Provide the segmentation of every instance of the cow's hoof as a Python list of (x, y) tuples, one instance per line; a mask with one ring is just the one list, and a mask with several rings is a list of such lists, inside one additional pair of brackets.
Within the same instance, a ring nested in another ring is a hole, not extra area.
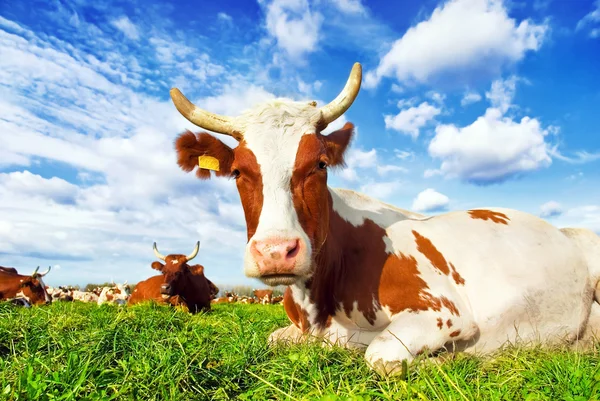
[(295, 343), (299, 342), (302, 337), (302, 333), (295, 325), (291, 325), (286, 327), (278, 329), (269, 335), (268, 342), (269, 345), (272, 346), (276, 344), (282, 344), (289, 343), (287, 344)]
[(400, 361), (384, 361), (383, 359), (379, 359), (373, 362), (367, 362), (370, 367), (381, 376), (388, 377), (399, 376), (404, 379), (406, 379), (408, 370), (408, 364), (406, 360)]

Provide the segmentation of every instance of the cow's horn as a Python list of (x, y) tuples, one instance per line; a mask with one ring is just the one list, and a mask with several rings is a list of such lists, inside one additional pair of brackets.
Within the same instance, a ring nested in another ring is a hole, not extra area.
[(239, 141), (242, 139), (242, 134), (235, 130), (232, 117), (215, 114), (202, 109), (190, 102), (181, 92), (178, 88), (172, 88), (170, 91), (170, 95), (173, 102), (178, 111), (188, 120), (194, 124), (202, 128), (219, 133), (232, 136)]
[(31, 276), (34, 277), (36, 277), (38, 271), (40, 266), (37, 266), (35, 270), (34, 271)]
[(196, 257), (197, 253), (198, 254), (200, 243), (200, 241), (197, 241), (195, 248), (191, 254), (186, 257), (187, 261), (189, 261)]
[(349, 77), (345, 86), (338, 96), (332, 102), (320, 108), (322, 115), (323, 121), (327, 124), (331, 123), (345, 113), (345, 112), (352, 104), (356, 98), (360, 89), (362, 77), (362, 68), (360, 63), (355, 63), (350, 73)]
[[(49, 268), (43, 273), (38, 273), (37, 276), (42, 277), (43, 277), (49, 273), (51, 269), (51, 266), (49, 266)], [(39, 270), (39, 267), (38, 268)], [(37, 272), (37, 269), (36, 270)]]
[(166, 257), (161, 254), (157, 249), (156, 242), (154, 242), (153, 247), (154, 252), (157, 258), (161, 259), (161, 260), (165, 261)]

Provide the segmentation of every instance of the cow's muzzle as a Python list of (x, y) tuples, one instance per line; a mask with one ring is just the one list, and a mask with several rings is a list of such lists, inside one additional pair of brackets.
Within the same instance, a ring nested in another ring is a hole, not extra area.
[(172, 286), (169, 284), (162, 284), (160, 290), (160, 292), (162, 296), (162, 298), (167, 298), (173, 295), (172, 292)]

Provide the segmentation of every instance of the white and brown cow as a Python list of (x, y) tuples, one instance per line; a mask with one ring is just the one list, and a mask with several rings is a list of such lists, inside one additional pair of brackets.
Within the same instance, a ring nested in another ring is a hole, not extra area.
[[(350, 347), (366, 347), (366, 362), (381, 373), (396, 374), (402, 361), (443, 349), (455, 350), (492, 351), (509, 341), (541, 339), (545, 341), (574, 340), (585, 330), (593, 299), (600, 301), (598, 286), (600, 275), (600, 237), (590, 232), (568, 235), (537, 217), (515, 210), (491, 208), (452, 212), (428, 217), (405, 211), (353, 191), (329, 188), (327, 182), (329, 168), (343, 165), (344, 154), (353, 134), (353, 125), (348, 123), (341, 129), (324, 136), (321, 131), (348, 109), (358, 94), (362, 77), (361, 68), (357, 62), (342, 93), (329, 104), (319, 108), (315, 104), (278, 99), (257, 106), (238, 117), (219, 116), (198, 108), (187, 100), (177, 89), (172, 89), (171, 96), (178, 110), (191, 122), (205, 129), (233, 136), (240, 144), (232, 149), (208, 133), (182, 133), (175, 142), (180, 167), (189, 173), (197, 167), (201, 156), (219, 164), (215, 175), (235, 178), (246, 218), (248, 239), (244, 263), (245, 274), (272, 286), (288, 285), (283, 304), (292, 324), (271, 334), (270, 340), (299, 340), (309, 333)], [(199, 168), (195, 174), (202, 179), (210, 178), (210, 170)]]

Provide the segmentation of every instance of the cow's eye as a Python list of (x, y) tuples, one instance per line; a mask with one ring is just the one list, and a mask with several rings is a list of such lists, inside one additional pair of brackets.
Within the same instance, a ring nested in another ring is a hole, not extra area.
[(327, 167), (327, 163), (324, 161), (320, 161), (318, 165), (318, 168), (322, 170), (325, 170)]
[(240, 175), (240, 171), (238, 169), (234, 169), (232, 172), (232, 174), (233, 178), (238, 179)]

